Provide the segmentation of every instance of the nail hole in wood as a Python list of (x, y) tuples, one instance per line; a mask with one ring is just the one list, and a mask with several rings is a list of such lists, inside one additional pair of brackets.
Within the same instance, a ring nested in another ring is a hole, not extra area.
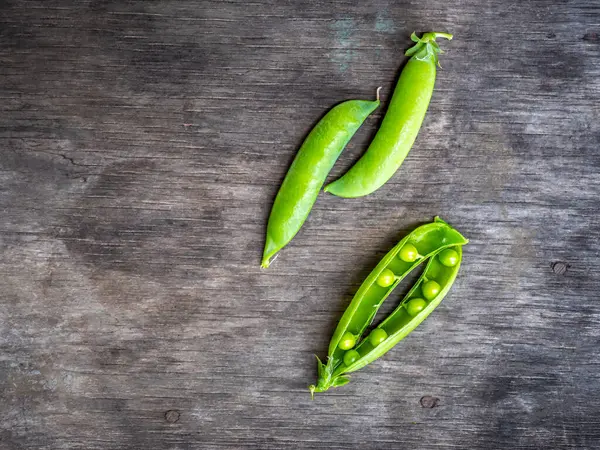
[(568, 263), (564, 262), (558, 261), (553, 263), (552, 263), (551, 267), (553, 272), (558, 275), (562, 275), (566, 274), (566, 273), (571, 266)]
[(175, 423), (179, 420), (180, 416), (179, 412), (175, 410), (167, 410), (165, 414), (165, 420), (170, 423)]
[(420, 400), (420, 403), (423, 408), (433, 408), (439, 405), (439, 398), (434, 397), (429, 395), (425, 395), (427, 396), (423, 396)]

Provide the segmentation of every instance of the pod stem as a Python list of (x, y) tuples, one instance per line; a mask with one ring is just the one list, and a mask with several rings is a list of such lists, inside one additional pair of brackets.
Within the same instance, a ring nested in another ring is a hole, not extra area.
[(411, 40), (416, 43), (414, 46), (408, 49), (405, 53), (405, 55), (419, 60), (430, 60), (434, 62), (434, 64), (439, 65), (438, 55), (443, 53), (436, 41), (437, 38), (441, 38), (449, 40), (453, 38), (452, 34), (440, 32), (428, 32), (423, 34), (421, 38), (417, 37), (416, 33), (411, 33)]
[(317, 360), (318, 368), (318, 377), (317, 384), (308, 386), (311, 394), (311, 398), (314, 399), (314, 394), (324, 392), (333, 387), (333, 388), (342, 386), (346, 384), (350, 381), (349, 378), (342, 376), (335, 371), (335, 365), (329, 357), (326, 365), (322, 363), (320, 359), (315, 355)]

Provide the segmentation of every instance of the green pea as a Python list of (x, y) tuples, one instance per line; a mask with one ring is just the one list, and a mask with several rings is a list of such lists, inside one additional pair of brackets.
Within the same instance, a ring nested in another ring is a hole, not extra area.
[(458, 263), (459, 259), (458, 253), (455, 250), (451, 249), (447, 249), (442, 251), (439, 255), (439, 261), (445, 266), (449, 267), (453, 267)]
[(349, 366), (355, 362), (360, 358), (360, 354), (355, 350), (349, 350), (344, 354), (343, 361), (346, 366)]
[(414, 262), (419, 256), (419, 254), (415, 246), (411, 244), (405, 244), (400, 251), (399, 250), (398, 256), (402, 261), (409, 262)]
[(292, 240), (307, 218), (328, 174), (346, 145), (365, 120), (379, 105), (379, 93), (376, 101), (351, 100), (341, 103), (330, 110), (313, 128), (301, 146), (282, 183), (275, 199), (269, 218), (261, 267), (268, 268), (276, 254)]
[(377, 278), (376, 282), (379, 286), (384, 287), (388, 287), (392, 285), (395, 281), (395, 274), (389, 269), (384, 269), (381, 273)]
[(352, 333), (348, 332), (346, 332), (342, 337), (338, 345), (339, 348), (343, 350), (348, 350), (354, 347), (356, 343), (356, 338)]
[(435, 281), (431, 280), (424, 283), (423, 284), (421, 288), (423, 295), (427, 300), (431, 300), (435, 298), (439, 293), (441, 289), (441, 286)]
[(420, 129), (431, 99), (436, 78), (436, 68), (438, 64), (438, 55), (441, 51), (435, 40), (439, 38), (452, 39), (452, 34), (432, 32), (424, 34), (420, 39), (414, 34), (410, 37), (416, 44), (405, 53), (410, 58), (402, 71), (382, 123), (369, 147), (362, 157), (339, 179), (327, 185), (324, 190), (340, 197), (358, 197), (367, 195), (378, 189), (389, 180), (401, 165), (411, 148)]
[(424, 299), (420, 298), (413, 298), (407, 303), (406, 308), (408, 313), (411, 317), (415, 317), (418, 314), (427, 306), (427, 302)]
[(384, 330), (380, 328), (375, 328), (370, 334), (368, 338), (370, 343), (373, 347), (376, 347), (384, 341), (388, 336), (387, 332)]

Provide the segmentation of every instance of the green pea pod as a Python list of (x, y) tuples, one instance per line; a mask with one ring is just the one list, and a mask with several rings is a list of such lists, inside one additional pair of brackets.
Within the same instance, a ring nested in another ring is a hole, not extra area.
[[(436, 257), (430, 259), (422, 275), (399, 305), (375, 330), (384, 330), (388, 337), (375, 348), (368, 339), (363, 340), (355, 350), (362, 356), (351, 365), (343, 367), (339, 366), (337, 370), (338, 374), (354, 372), (369, 364), (385, 354), (419, 325), (438, 306), (449, 291), (457, 276), (462, 258), (462, 246), (449, 247), (458, 254), (458, 261), (456, 265), (449, 268), (442, 265)], [(431, 301), (427, 302), (420, 291), (429, 280), (435, 280), (442, 288)], [(411, 302), (418, 304), (416, 309), (411, 310)]]
[[(311, 393), (325, 391), (330, 388), (346, 384), (349, 380), (345, 375), (361, 368), (382, 356), (407, 335), (431, 313), (447, 293), (454, 281), (459, 268), (462, 255), (461, 246), (469, 242), (461, 234), (437, 217), (433, 223), (421, 226), (403, 239), (384, 257), (362, 284), (343, 315), (332, 337), (329, 348), (327, 364), (318, 361), (319, 378), (316, 386), (310, 386)], [(420, 278), (393, 313), (356, 346), (353, 344), (361, 339), (366, 329), (372, 322), (379, 308), (384, 301), (405, 276), (427, 259), (428, 264)], [(393, 282), (387, 280), (387, 272), (393, 273)]]
[(277, 252), (287, 245), (298, 232), (308, 216), (324, 183), (326, 178), (342, 151), (364, 121), (379, 106), (379, 88), (376, 101), (351, 100), (341, 103), (330, 110), (311, 131), (300, 148), (286, 175), (275, 199), (268, 222), (265, 246), (261, 267), (267, 268)]
[(411, 39), (417, 44), (405, 53), (411, 57), (403, 69), (382, 123), (374, 139), (365, 153), (342, 177), (326, 186), (324, 190), (337, 196), (350, 198), (368, 195), (378, 189), (387, 182), (398, 169), (409, 152), (418, 134), (428, 108), (435, 84), (438, 55), (441, 51), (434, 39), (439, 38), (452, 39), (452, 34), (433, 32), (424, 35), (419, 39), (413, 32)]

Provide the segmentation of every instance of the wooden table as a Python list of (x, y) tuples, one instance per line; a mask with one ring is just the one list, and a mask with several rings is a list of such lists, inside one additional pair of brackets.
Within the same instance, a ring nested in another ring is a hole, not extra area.
[[(599, 448), (600, 236), (600, 6), (594, 1), (291, 1), (125, 1), (0, 1), (0, 408), (0, 449), (500, 449)], [(340, 176), (365, 149), (380, 121), (414, 31), (452, 31), (456, 39), (440, 44), (447, 50), (427, 118), (415, 146), (399, 172), (379, 192), (351, 201), (322, 194), (302, 231), (268, 271), (259, 269), (267, 216), (279, 185), (306, 132), (329, 107), (348, 98), (371, 98), (381, 85), (383, 107), (366, 122), (341, 157), (329, 178)], [(406, 233), (439, 214), (471, 239), (457, 283), (434, 315), (385, 357), (354, 375), (351, 384), (311, 399), (307, 387), (316, 377), (315, 354), (324, 357), (333, 328), (360, 283), (382, 255)]]

